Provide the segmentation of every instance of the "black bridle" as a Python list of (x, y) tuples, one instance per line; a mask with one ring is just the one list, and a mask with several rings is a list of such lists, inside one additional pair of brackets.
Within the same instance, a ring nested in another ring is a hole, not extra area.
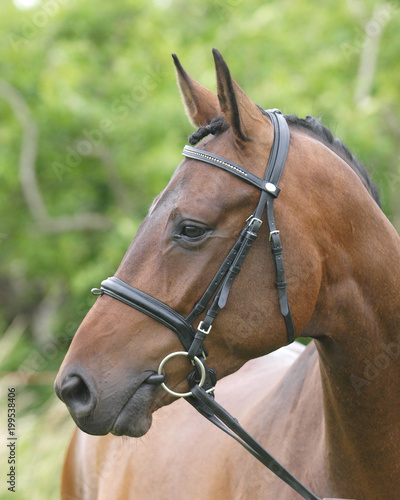
[[(286, 120), (279, 110), (262, 111), (271, 120), (274, 130), (274, 138), (264, 178), (260, 178), (241, 166), (215, 154), (189, 146), (184, 146), (183, 153), (185, 157), (201, 161), (227, 171), (259, 189), (261, 193), (256, 209), (246, 222), (236, 241), (207, 288), (186, 318), (162, 302), (115, 277), (108, 278), (101, 283), (101, 288), (91, 290), (94, 295), (108, 295), (136, 309), (159, 322), (177, 334), (185, 350), (170, 354), (161, 361), (158, 372), (147, 379), (147, 383), (154, 384), (160, 383), (167, 392), (178, 397), (184, 397), (206, 418), (233, 437), (260, 461), (306, 499), (320, 500), (303, 485), (246, 432), (214, 399), (212, 394), (216, 381), (215, 371), (206, 365), (207, 351), (202, 343), (211, 330), (212, 324), (218, 313), (226, 304), (232, 284), (238, 274), (247, 255), (258, 234), (265, 209), (269, 230), (269, 238), (275, 270), (276, 285), (281, 313), (285, 322), (287, 334), (287, 343), (293, 342), (296, 336), (286, 290), (287, 286), (279, 231), (276, 227), (273, 208), (273, 204), (280, 191), (278, 186), (285, 164), (290, 142), (290, 133)], [(174, 392), (166, 386), (163, 371), (164, 365), (172, 356), (185, 355), (192, 361), (195, 368), (188, 377), (190, 392), (184, 393)], [(192, 323), (206, 310), (204, 318), (195, 329)]]

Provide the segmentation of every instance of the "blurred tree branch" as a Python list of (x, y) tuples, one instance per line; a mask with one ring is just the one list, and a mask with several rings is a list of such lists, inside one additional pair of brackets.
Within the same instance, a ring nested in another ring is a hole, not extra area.
[(0, 341), (0, 366), (11, 354), (16, 348), (18, 342), (24, 333), (28, 325), (28, 321), (26, 316), (22, 312), (15, 317), (6, 330), (3, 334)]
[(363, 27), (364, 39), (361, 52), (354, 95), (354, 99), (357, 106), (361, 108), (367, 104), (371, 93), (376, 70), (376, 66), (381, 39), (383, 31), (391, 16), (391, 9), (389, 4), (383, 3), (377, 4), (371, 18), (365, 22), (365, 13), (361, 6), (360, 2), (352, 0), (348, 0), (349, 5), (352, 5), (353, 13), (357, 12), (359, 20)]
[(129, 195), (119, 177), (117, 173), (117, 170), (112, 153), (107, 147), (101, 144), (94, 145), (93, 151), (90, 156), (100, 160), (104, 168), (107, 175), (109, 188), (113, 193), (115, 202), (123, 212), (131, 213), (133, 207)]
[(16, 89), (7, 82), (0, 78), (0, 94), (9, 104), (22, 128), (22, 143), (19, 162), (19, 173), (22, 190), (28, 207), (39, 229), (44, 232), (51, 233), (58, 233), (70, 231), (103, 230), (109, 229), (112, 225), (110, 220), (101, 214), (90, 212), (66, 216), (52, 217), (49, 215), (44, 202), (36, 176), (35, 165), (37, 154), (37, 149), (39, 134), (37, 126), (23, 97)]
[(398, 117), (394, 111), (391, 108), (387, 107), (384, 110), (384, 114), (385, 120), (384, 122), (387, 129), (396, 139), (397, 142), (400, 143), (400, 121)]
[(46, 294), (33, 312), (31, 323), (32, 334), (38, 346), (43, 346), (53, 338), (53, 326), (59, 308), (66, 296), (64, 289), (61, 283), (55, 280), (50, 286)]
[(366, 5), (365, 6), (364, 0), (347, 0), (347, 4), (352, 15), (356, 17), (361, 25), (365, 25), (368, 20), (368, 17)]

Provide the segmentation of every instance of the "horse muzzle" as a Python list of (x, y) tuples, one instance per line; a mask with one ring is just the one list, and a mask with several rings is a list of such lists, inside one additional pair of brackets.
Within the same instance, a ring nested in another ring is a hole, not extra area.
[(125, 435), (133, 437), (139, 437), (145, 434), (151, 426), (152, 414), (151, 408), (155, 394), (159, 387), (162, 378), (152, 372), (143, 373), (135, 378), (130, 382), (130, 386), (122, 390), (106, 391), (99, 392), (88, 375), (81, 370), (71, 370), (65, 375), (58, 375), (54, 387), (57, 396), (67, 407), (73, 419), (79, 428), (86, 433), (94, 435), (103, 435), (110, 433), (117, 435)]

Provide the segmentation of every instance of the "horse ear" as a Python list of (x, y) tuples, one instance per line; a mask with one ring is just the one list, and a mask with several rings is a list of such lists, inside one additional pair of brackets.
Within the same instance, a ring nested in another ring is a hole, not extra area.
[(252, 138), (255, 134), (256, 127), (260, 125), (261, 112), (232, 78), (227, 65), (221, 54), (217, 49), (213, 49), (217, 81), (218, 95), (221, 109), (237, 138), (242, 141), (247, 141)]
[(206, 126), (221, 112), (217, 95), (196, 81), (185, 71), (176, 55), (172, 54), (176, 70), (178, 84), (185, 106), (186, 112), (190, 121), (195, 127)]

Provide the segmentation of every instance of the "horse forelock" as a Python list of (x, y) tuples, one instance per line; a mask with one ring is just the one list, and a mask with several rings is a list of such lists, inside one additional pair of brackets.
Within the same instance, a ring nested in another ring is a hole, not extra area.
[(215, 136), (223, 132), (229, 128), (229, 124), (228, 124), (223, 115), (218, 115), (213, 119), (211, 123), (203, 127), (199, 127), (197, 131), (192, 134), (188, 137), (188, 140), (191, 145), (195, 145), (202, 139), (210, 134)]

